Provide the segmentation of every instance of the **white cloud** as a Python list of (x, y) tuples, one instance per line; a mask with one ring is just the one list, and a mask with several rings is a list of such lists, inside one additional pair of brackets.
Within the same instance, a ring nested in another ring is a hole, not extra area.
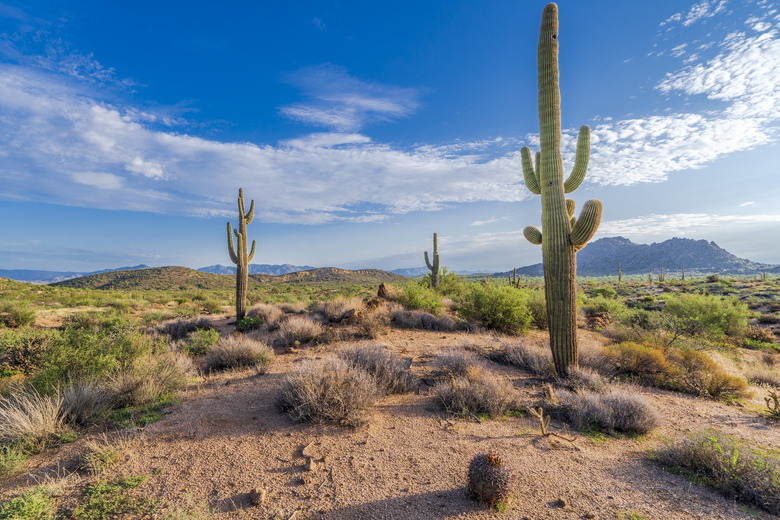
[(472, 226), (481, 226), (489, 224), (498, 222), (500, 220), (496, 217), (492, 217), (492, 218), (485, 220), (478, 220), (471, 223)]
[(724, 10), (728, 0), (712, 1), (704, 0), (693, 5), (685, 16), (682, 22), (683, 26), (689, 26), (700, 20), (714, 17), (715, 15)]
[(70, 175), (76, 183), (97, 188), (103, 190), (116, 190), (122, 187), (122, 179), (115, 175), (109, 173), (91, 172), (75, 172)]
[(739, 207), (746, 207), (756, 205), (756, 203), (752, 201), (747, 202), (739, 204), (738, 208)]
[(280, 112), (285, 116), (308, 124), (330, 128), (339, 132), (349, 132), (359, 130), (367, 123), (377, 121), (386, 121), (406, 117), (414, 113), (419, 107), (419, 91), (415, 89), (384, 85), (366, 82), (352, 76), (344, 68), (328, 64), (306, 67), (288, 75), (288, 82), (302, 90), (309, 100), (303, 103), (297, 103), (281, 107)]

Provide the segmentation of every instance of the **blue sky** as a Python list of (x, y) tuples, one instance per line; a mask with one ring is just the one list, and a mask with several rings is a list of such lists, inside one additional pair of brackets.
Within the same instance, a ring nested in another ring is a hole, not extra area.
[[(543, 3), (532, 0), (341, 2), (128, 2), (5, 0), (0, 11), (0, 268), (86, 271), (134, 264), (201, 266), (229, 263), (224, 223), (237, 220), (237, 188), (256, 201), (256, 215), (248, 234), (259, 243), (254, 262), (387, 269), (424, 265), (422, 254), (437, 231), (442, 263), (456, 270), (504, 270), (541, 261), (541, 250), (521, 237), (524, 226), (540, 224), (540, 200), (522, 185), (520, 147), (538, 147), (536, 48)], [(712, 240), (741, 257), (780, 264), (780, 142), (780, 9), (771, 1), (732, 0), (637, 2), (563, 0), (559, 2), (561, 91), (565, 167), (571, 167), (576, 128), (586, 123), (592, 127), (591, 162), (584, 185), (572, 195), (579, 207), (592, 197), (605, 204), (598, 237), (621, 235), (643, 244), (676, 236)]]

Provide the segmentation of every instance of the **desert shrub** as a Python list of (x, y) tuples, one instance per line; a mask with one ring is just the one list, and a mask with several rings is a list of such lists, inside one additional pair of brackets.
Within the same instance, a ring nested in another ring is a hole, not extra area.
[(515, 343), (506, 345), (494, 350), (487, 352), (486, 355), (491, 361), (506, 365), (514, 366), (527, 371), (533, 374), (543, 377), (551, 377), (556, 374), (550, 350), (538, 346), (525, 343)]
[(445, 376), (450, 377), (467, 377), (469, 371), (476, 367), (480, 369), (485, 368), (485, 363), (478, 355), (462, 348), (452, 348), (439, 351), (434, 365), (438, 366)]
[(283, 313), (282, 308), (279, 306), (261, 303), (253, 306), (247, 311), (247, 316), (251, 318), (257, 318), (263, 323), (270, 324), (274, 324), (279, 321)]
[(658, 462), (668, 467), (682, 472), (697, 481), (706, 483), (728, 498), (758, 506), (773, 514), (780, 514), (780, 471), (776, 460), (771, 460), (760, 455), (749, 446), (742, 442), (715, 431), (698, 432), (686, 439), (670, 443), (656, 454)]
[(125, 458), (126, 453), (130, 446), (129, 438), (121, 437), (116, 442), (110, 442), (106, 434), (95, 439), (91, 439), (86, 445), (87, 451), (81, 458), (81, 467), (87, 469), (93, 475), (98, 475), (119, 463)]
[(396, 301), (409, 310), (422, 310), (437, 315), (441, 312), (443, 305), (441, 296), (428, 287), (418, 282), (407, 282), (397, 296)]
[(195, 356), (201, 356), (207, 353), (215, 345), (219, 342), (220, 337), (219, 332), (213, 329), (197, 329), (189, 334), (183, 346), (184, 350), (189, 354)]
[(758, 322), (764, 324), (775, 324), (780, 323), (780, 317), (776, 314), (761, 314), (758, 318)]
[(746, 382), (741, 378), (725, 373), (718, 364), (702, 352), (691, 350), (669, 349), (668, 355), (675, 372), (668, 386), (692, 394), (726, 400), (747, 396), (749, 392)]
[(93, 380), (92, 381), (76, 382), (70, 381), (61, 391), (62, 402), (61, 407), (63, 417), (66, 422), (77, 425), (84, 425), (100, 413), (109, 409), (115, 405), (110, 392), (106, 385)]
[(617, 292), (611, 287), (599, 287), (593, 288), (588, 290), (589, 296), (593, 298), (598, 297), (609, 299), (613, 299), (617, 297)]
[(296, 302), (294, 303), (282, 303), (278, 304), (278, 308), (285, 314), (302, 314), (307, 312), (307, 305), (302, 302)]
[(410, 371), (411, 360), (402, 358), (396, 355), (384, 346), (375, 344), (359, 345), (345, 348), (339, 351), (338, 356), (352, 365), (365, 371), (373, 376), (382, 394), (396, 394), (409, 392), (417, 388), (418, 380)]
[(440, 401), (442, 405), (449, 413), (478, 415), (486, 415), (490, 417), (498, 417), (504, 415), (507, 411), (519, 408), (513, 386), (509, 381), (478, 366), (472, 366), (467, 371), (467, 376), (450, 377), (442, 381), (437, 382), (431, 390), (431, 394)]
[(613, 320), (617, 320), (626, 310), (624, 303), (620, 300), (608, 298), (603, 296), (596, 296), (587, 300), (585, 304), (581, 306), (582, 310), (587, 314), (602, 313), (608, 314)]
[(24, 462), (28, 459), (29, 455), (19, 443), (13, 443), (9, 444), (0, 444), (0, 478), (12, 476), (20, 471), (24, 466)]
[(28, 389), (16, 393), (8, 397), (0, 397), (0, 442), (10, 442), (23, 441), (28, 444), (38, 447), (43, 447), (51, 439), (61, 432), (63, 427), (62, 406), (62, 397), (58, 395), (42, 395), (33, 389)]
[(766, 369), (762, 370), (758, 369), (747, 374), (747, 381), (755, 385), (772, 387), (780, 389), (780, 374)]
[(213, 329), (213, 324), (209, 319), (201, 317), (202, 318), (189, 318), (191, 319), (180, 318), (163, 323), (157, 327), (158, 331), (169, 336), (173, 340), (180, 340), (185, 338), (190, 334), (198, 330), (206, 330)]
[(544, 292), (541, 290), (525, 290), (526, 300), (526, 304), (531, 315), (532, 322), (539, 330), (547, 330), (548, 325), (547, 318), (547, 310), (545, 296)]
[(60, 332), (54, 330), (25, 327), (17, 330), (0, 331), (0, 353), (5, 352), (5, 362), (8, 367), (21, 371), (26, 374), (33, 374), (39, 371), (41, 367), (45, 365), (47, 356), (60, 340)]
[(296, 421), (335, 421), (352, 427), (364, 423), (363, 415), (366, 408), (375, 402), (379, 392), (376, 382), (369, 373), (340, 358), (325, 358), (317, 360), (306, 359), (299, 363), (296, 368), (283, 382), (279, 397), (279, 405)]
[(561, 387), (575, 391), (582, 390), (599, 393), (607, 392), (610, 383), (597, 372), (586, 367), (580, 366), (572, 366), (565, 377), (560, 377), (556, 378), (556, 384)]
[(259, 329), (263, 324), (260, 318), (246, 316), (242, 318), (237, 320), (235, 326), (237, 332), (247, 332)]
[(656, 427), (660, 421), (658, 413), (646, 399), (629, 388), (614, 387), (605, 392), (599, 393), (586, 390), (570, 391), (562, 389), (555, 391), (553, 396), (549, 396), (546, 406), (552, 413), (563, 417), (576, 429), (580, 430), (595, 427), (627, 433), (647, 433)]
[(378, 308), (372, 311), (368, 311), (362, 314), (358, 322), (358, 330), (361, 335), (373, 339), (375, 339), (387, 333), (389, 329), (390, 318), (389, 314), (385, 308)]
[(525, 301), (524, 293), (512, 287), (491, 282), (470, 284), (459, 303), (458, 311), (464, 318), (478, 322), (487, 328), (511, 335), (520, 335), (527, 331), (531, 320), (531, 316)]
[(174, 395), (185, 386), (190, 376), (195, 372), (191, 361), (185, 354), (171, 352), (161, 356), (153, 356), (147, 355), (137, 358), (130, 364), (110, 375), (108, 383), (116, 408), (140, 406), (155, 403), (166, 397)]
[(776, 343), (776, 337), (774, 333), (769, 329), (761, 327), (755, 326), (750, 326), (745, 330), (744, 335), (745, 339), (750, 340), (757, 342), (764, 343)]
[(28, 307), (27, 302), (8, 302), (0, 305), (0, 326), (15, 328), (28, 326), (33, 324), (36, 318), (36, 312)]
[(290, 346), (314, 341), (323, 333), (324, 329), (322, 325), (308, 317), (295, 315), (290, 317), (280, 324), (279, 332), (279, 337), (283, 345)]
[(131, 329), (93, 331), (89, 329), (78, 329), (68, 328), (63, 331), (60, 337), (48, 351), (39, 372), (31, 378), (33, 383), (41, 391), (50, 391), (64, 384), (69, 380), (86, 380), (103, 376), (116, 371), (131, 364), (134, 360), (142, 356), (163, 348), (147, 335)]
[(745, 303), (729, 299), (722, 300), (712, 296), (693, 294), (668, 295), (665, 300), (665, 305), (662, 312), (667, 321), (666, 325), (670, 330), (690, 336), (698, 335), (719, 336), (724, 335), (734, 336), (739, 334), (746, 329), (750, 313)]
[(334, 323), (340, 322), (351, 315), (363, 311), (365, 308), (362, 298), (356, 297), (346, 298), (348, 297), (339, 297), (334, 300), (329, 301), (322, 304), (319, 309), (314, 309), (326, 318), (329, 322)]
[[(456, 298), (462, 295), (466, 291), (466, 286), (463, 280), (464, 278), (453, 272), (450, 272), (447, 267), (442, 267), (439, 276), (439, 280), (437, 288), (435, 289), (440, 295)], [(431, 288), (431, 274), (429, 273), (423, 277), (422, 282), (426, 287)]]
[(446, 332), (451, 332), (457, 330), (457, 323), (446, 315), (438, 317), (421, 310), (414, 310), (410, 311), (402, 308), (392, 312), (392, 322), (403, 328), (430, 330)]
[(630, 376), (643, 383), (651, 385), (664, 386), (670, 371), (670, 364), (665, 355), (662, 347), (647, 343), (624, 342), (607, 346), (603, 351), (604, 363), (599, 367), (603, 373), (620, 376)]
[(203, 311), (208, 314), (223, 314), (223, 306), (220, 302), (212, 300), (206, 299), (208, 300), (201, 301), (199, 305)]
[(716, 283), (720, 282), (720, 276), (717, 274), (711, 274), (706, 277), (706, 282), (709, 283)]
[(19, 496), (0, 504), (0, 520), (55, 520), (55, 502), (48, 494), (39, 489), (34, 489), (26, 492)]
[(240, 334), (221, 338), (215, 347), (208, 352), (205, 359), (206, 370), (221, 370), (253, 366), (260, 368), (269, 364), (274, 358), (273, 349), (264, 343)]

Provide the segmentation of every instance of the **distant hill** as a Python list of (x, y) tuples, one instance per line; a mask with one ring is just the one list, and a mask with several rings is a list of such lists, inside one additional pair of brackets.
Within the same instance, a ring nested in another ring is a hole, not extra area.
[(274, 276), (261, 274), (251, 274), (249, 278), (262, 282), (294, 282), (313, 283), (332, 282), (365, 283), (400, 282), (404, 281), (404, 277), (395, 273), (374, 269), (348, 270), (328, 267), (326, 268), (317, 268), (305, 271), (299, 271), (278, 276)]
[(430, 271), (425, 267), (417, 267), (413, 268), (404, 268), (394, 269), (390, 271), (390, 272), (406, 277), (417, 277), (427, 275)]
[(8, 278), (13, 280), (31, 283), (46, 284), (105, 272), (135, 270), (148, 268), (150, 266), (144, 265), (131, 266), (119, 267), (119, 268), (88, 272), (53, 271), (39, 270), (8, 270), (0, 269), (0, 277)]
[(50, 284), (54, 286), (104, 290), (125, 290), (129, 289), (140, 290), (182, 290), (211, 289), (228, 289), (235, 286), (234, 278), (217, 274), (205, 273), (184, 267), (171, 266), (122, 271), (110, 271), (67, 280)]
[[(281, 275), (299, 271), (305, 271), (315, 269), (315, 267), (309, 266), (299, 266), (288, 264), (275, 265), (269, 264), (250, 264), (249, 269), (249, 274)], [(226, 266), (219, 264), (205, 267), (197, 269), (198, 271), (216, 274), (235, 274), (236, 270), (235, 266)]]
[[(202, 272), (184, 267), (172, 266), (125, 271), (115, 271), (100, 273), (54, 283), (54, 286), (104, 290), (194, 290), (231, 289), (235, 287), (235, 276)], [(251, 274), (249, 278), (249, 285), (272, 283), (345, 283), (359, 284), (404, 281), (402, 276), (385, 271), (369, 269), (352, 271), (334, 268), (318, 268), (279, 275)]]
[[(759, 263), (739, 258), (720, 247), (714, 242), (681, 238), (673, 238), (659, 243), (645, 244), (636, 244), (623, 237), (600, 238), (589, 244), (577, 254), (577, 273), (583, 276), (617, 276), (619, 263), (623, 275), (655, 273), (661, 268), (671, 273), (678, 273), (684, 268), (686, 273), (695, 274), (715, 273), (727, 275), (742, 275), (757, 274), (765, 271), (771, 273), (780, 273), (780, 266)], [(542, 263), (518, 268), (517, 273), (527, 276), (543, 276)], [(511, 275), (511, 272), (494, 275), (503, 277)]]

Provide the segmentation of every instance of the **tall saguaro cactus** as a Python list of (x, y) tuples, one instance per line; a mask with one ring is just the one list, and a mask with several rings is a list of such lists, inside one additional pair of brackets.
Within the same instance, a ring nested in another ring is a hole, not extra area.
[(428, 252), (426, 251), (424, 252), (424, 256), (427, 268), (431, 271), (431, 284), (434, 289), (438, 286), (439, 276), (439, 270), (440, 260), (437, 245), (437, 233), (433, 233), (433, 252), (432, 254), (433, 260), (432, 264), (429, 260)]
[[(227, 224), (227, 235), (229, 252), (231, 261), (236, 264), (236, 311), (237, 321), (242, 319), (246, 314), (246, 299), (248, 284), (249, 265), (255, 253), (255, 239), (252, 243), (251, 252), (247, 253), (247, 225), (252, 222), (254, 210), (254, 200), (251, 201), (250, 210), (245, 214), (244, 207), (243, 189), (240, 188), (238, 199), (239, 221), (238, 230), (232, 230), (230, 221)], [(236, 245), (234, 248), (233, 238), (234, 234), (236, 238)]]
[(574, 169), (564, 182), (562, 160), (560, 151), (561, 127), (558, 59), (558, 26), (557, 5), (551, 2), (543, 10), (538, 49), (538, 95), (541, 147), (534, 161), (527, 146), (521, 150), (523, 172), (526, 185), (531, 192), (542, 196), (542, 231), (532, 226), (525, 227), (524, 236), (533, 244), (542, 245), (547, 313), (551, 347), (556, 371), (562, 375), (567, 374), (569, 367), (578, 365), (576, 329), (576, 254), (597, 231), (603, 207), (597, 199), (586, 202), (579, 218), (574, 218), (575, 202), (564, 195), (576, 190), (584, 180), (589, 159), (590, 131), (588, 126), (580, 127)]

